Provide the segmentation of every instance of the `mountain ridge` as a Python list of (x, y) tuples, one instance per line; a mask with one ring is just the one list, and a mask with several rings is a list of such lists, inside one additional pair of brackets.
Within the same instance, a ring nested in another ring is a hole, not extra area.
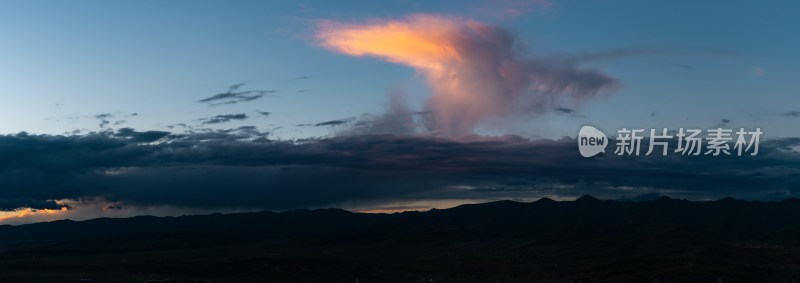
[[(586, 196), (571, 201), (556, 201), (544, 198), (533, 202), (498, 201), (425, 211), (385, 214), (359, 213), (335, 208), (278, 212), (269, 211), (170, 217), (140, 216), (128, 218), (101, 218), (82, 221), (69, 220), (0, 227), (0, 282), (29, 282), (31, 272), (53, 271), (51, 282), (64, 282), (71, 278), (95, 278), (99, 281), (140, 282), (160, 276), (190, 282), (262, 282), (266, 277), (269, 281), (334, 282), (400, 282), (417, 280), (486, 282), (507, 281), (787, 281), (800, 279), (800, 200), (788, 199), (778, 202), (745, 201), (727, 198), (713, 201), (691, 201), (664, 197), (640, 202), (607, 200)], [(137, 279), (133, 281), (118, 280), (129, 277)]]

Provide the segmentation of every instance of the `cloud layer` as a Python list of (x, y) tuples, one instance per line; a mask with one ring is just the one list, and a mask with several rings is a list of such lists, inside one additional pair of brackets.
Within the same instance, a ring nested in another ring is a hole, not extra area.
[(62, 207), (52, 200), (101, 198), (121, 206), (163, 206), (193, 208), (285, 209), (307, 207), (355, 207), (413, 200), (457, 199), (461, 200), (528, 199), (544, 196), (567, 197), (591, 194), (601, 197), (627, 197), (653, 192), (678, 197), (701, 199), (729, 196), (753, 199), (779, 199), (800, 194), (800, 139), (782, 139), (763, 142), (757, 157), (666, 156), (645, 156), (635, 157), (600, 156), (587, 159), (579, 156), (574, 139), (548, 140), (530, 140), (516, 136), (494, 137), (470, 136), (457, 141), (449, 138), (394, 135), (356, 135), (298, 142), (270, 140), (253, 128), (244, 127), (237, 130), (167, 135), (124, 129), (114, 133), (106, 132), (72, 136), (33, 135), (23, 134), (0, 136), (0, 208), (7, 210), (23, 207), (50, 209)]

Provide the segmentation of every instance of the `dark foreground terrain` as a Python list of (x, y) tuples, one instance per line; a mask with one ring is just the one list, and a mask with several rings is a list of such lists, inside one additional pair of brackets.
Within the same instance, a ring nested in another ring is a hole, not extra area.
[(800, 199), (788, 199), (781, 202), (751, 202), (729, 199), (707, 202), (694, 202), (664, 198), (642, 202), (601, 201), (587, 196), (572, 202), (558, 202), (546, 199), (531, 203), (505, 201), (461, 206), (452, 209), (392, 214), (363, 214), (334, 209), (277, 213), (268, 212), (180, 217), (138, 217), (123, 219), (98, 219), (78, 222), (62, 221), (16, 226), (0, 226), (0, 282), (419, 282), (560, 282), (637, 281), (660, 282), (687, 281), (722, 282), (800, 282)]

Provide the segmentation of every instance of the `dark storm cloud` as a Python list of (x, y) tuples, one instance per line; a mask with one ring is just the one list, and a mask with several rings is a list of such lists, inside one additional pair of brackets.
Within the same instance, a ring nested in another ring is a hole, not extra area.
[(40, 200), (28, 198), (8, 199), (4, 198), (0, 198), (0, 211), (12, 211), (19, 208), (44, 209), (58, 210), (65, 206), (60, 205), (54, 201), (50, 200)]
[[(747, 198), (764, 198), (772, 195), (797, 196), (800, 185), (800, 139), (762, 140), (758, 156), (682, 156), (678, 154), (632, 157), (611, 155), (583, 158), (578, 154), (576, 141), (570, 137), (557, 140), (530, 140), (515, 136), (489, 138), (474, 136), (459, 139), (401, 135), (357, 135), (292, 142), (272, 140), (251, 125), (229, 130), (213, 130), (167, 135), (163, 132), (138, 132), (132, 129), (75, 136), (27, 135), (23, 134), (0, 136), (0, 199), (29, 199), (45, 201), (54, 199), (100, 197), (112, 201), (148, 205), (171, 205), (185, 207), (245, 207), (265, 209), (280, 209), (329, 206), (344, 203), (372, 201), (388, 201), (423, 195), (426, 199), (447, 198), (520, 198), (544, 195), (576, 196), (587, 194), (617, 198), (655, 192), (671, 196), (699, 199), (732, 196)], [(159, 143), (143, 143), (157, 138), (161, 138)], [(647, 143), (643, 142), (642, 155), (647, 151)], [(613, 152), (613, 141), (607, 152)]]
[(212, 105), (230, 104), (234, 104), (242, 102), (247, 102), (255, 100), (261, 98), (267, 94), (274, 93), (274, 90), (263, 90), (237, 91), (240, 88), (246, 84), (244, 82), (239, 84), (231, 85), (227, 91), (223, 93), (219, 93), (212, 96), (204, 99), (198, 100), (198, 102), (203, 103), (208, 103)]
[(241, 113), (243, 114), (235, 114), (217, 115), (213, 117), (202, 119), (203, 120), (202, 124), (215, 124), (224, 123), (228, 122), (232, 120), (244, 120), (248, 118), (247, 114)]

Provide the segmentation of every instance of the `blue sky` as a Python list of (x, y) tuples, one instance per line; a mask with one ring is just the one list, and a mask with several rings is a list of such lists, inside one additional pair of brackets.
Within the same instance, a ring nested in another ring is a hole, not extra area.
[[(666, 2), (620, 1), (602, 2), (568, 1), (536, 2), (517, 17), (498, 16), (488, 7), (521, 6), (515, 1), (430, 2), (424, 1), (369, 2), (185, 1), (7, 1), (0, 12), (0, 63), (0, 93), (3, 97), (0, 112), (0, 131), (59, 134), (77, 129), (100, 131), (94, 115), (109, 113), (126, 123), (110, 127), (130, 127), (142, 130), (167, 130), (169, 125), (183, 123), (198, 126), (200, 118), (233, 113), (247, 113), (252, 119), (230, 122), (222, 128), (251, 125), (268, 132), (274, 129), (274, 137), (288, 139), (335, 134), (337, 129), (295, 126), (382, 112), (388, 102), (387, 95), (394, 88), (404, 88), (414, 108), (430, 95), (423, 79), (411, 68), (370, 58), (345, 56), (320, 48), (313, 40), (318, 19), (357, 23), (370, 19), (401, 18), (414, 13), (454, 15), (500, 26), (517, 34), (528, 56), (579, 56), (622, 49), (640, 50), (627, 55), (584, 62), (582, 66), (596, 68), (620, 80), (623, 87), (576, 109), (581, 116), (568, 116), (549, 113), (538, 115), (501, 131), (482, 130), (492, 134), (519, 134), (530, 137), (556, 137), (573, 134), (583, 122), (596, 123), (610, 131), (622, 127), (711, 127), (728, 118), (732, 127), (763, 127), (768, 137), (796, 136), (796, 119), (781, 114), (798, 110), (796, 70), (800, 45), (799, 23), (792, 13), (798, 9), (797, 2), (772, 2), (768, 5), (743, 1), (676, 1)], [(274, 94), (249, 103), (211, 107), (196, 101), (227, 90), (229, 84), (245, 83), (244, 90), (276, 90)], [(269, 117), (258, 117), (256, 110), (272, 112)]]

